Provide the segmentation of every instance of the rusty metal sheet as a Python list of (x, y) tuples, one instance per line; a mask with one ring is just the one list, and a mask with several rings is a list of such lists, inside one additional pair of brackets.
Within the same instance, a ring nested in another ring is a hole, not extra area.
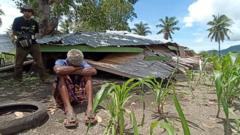
[(148, 45), (159, 44), (163, 43), (161, 41), (146, 39), (148, 38), (142, 38), (138, 36), (133, 36), (121, 34), (114, 33), (98, 32), (82, 32), (80, 33), (75, 33), (59, 35), (43, 37), (43, 38), (37, 40), (38, 43), (41, 44), (49, 44), (68, 45), (75, 45), (84, 44), (92, 47), (109, 46), (131, 46)]
[[(109, 59), (108, 61), (107, 58), (106, 58), (100, 61), (96, 61), (88, 60), (89, 63), (93, 65), (96, 69), (111, 73), (121, 76), (128, 77), (128, 78), (135, 77), (142, 77), (153, 76), (155, 77), (164, 79), (170, 76), (173, 70), (174, 69), (166, 64), (165, 64), (158, 61), (146, 61), (142, 59), (142, 55), (137, 55), (134, 57), (132, 55), (126, 56), (125, 56), (122, 61), (122, 62), (119, 63), (111, 61), (115, 58), (108, 57)], [(121, 57), (121, 55), (118, 56)]]
[(176, 54), (167, 47), (167, 45), (163, 44), (159, 45), (157, 45), (147, 46), (144, 50), (144, 52), (150, 55), (157, 54), (166, 56), (170, 57), (177, 56)]

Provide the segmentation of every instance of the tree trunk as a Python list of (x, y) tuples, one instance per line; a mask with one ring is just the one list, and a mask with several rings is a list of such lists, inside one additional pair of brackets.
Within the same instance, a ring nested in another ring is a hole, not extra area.
[(40, 15), (39, 30), (40, 36), (48, 35), (54, 32), (58, 25), (58, 19), (59, 19), (58, 17), (54, 18), (49, 18), (50, 14), (50, 6), (53, 2), (50, 0), (38, 0), (39, 8), (41, 14)]
[(164, 39), (168, 40), (168, 38), (169, 38), (167, 33), (164, 33)]
[(219, 56), (220, 58), (221, 54), (220, 42), (218, 42), (218, 51)]

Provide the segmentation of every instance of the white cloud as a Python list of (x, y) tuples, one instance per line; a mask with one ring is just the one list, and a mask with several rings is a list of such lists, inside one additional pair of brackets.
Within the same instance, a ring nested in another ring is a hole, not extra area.
[(14, 3), (10, 0), (6, 1), (4, 1), (4, 2), (0, 4), (0, 8), (3, 10), (4, 14), (5, 15), (0, 16), (2, 20), (2, 26), (0, 28), (0, 34), (2, 34), (6, 33), (7, 29), (9, 29), (11, 26), (15, 17), (20, 16), (21, 16), (21, 14), (19, 10), (20, 9), (17, 9)]
[(215, 14), (225, 14), (230, 18), (233, 20), (233, 24), (231, 28), (230, 28), (232, 33), (230, 33), (231, 40), (240, 40), (240, 17), (239, 19), (240, 11), (239, 7), (240, 3), (240, 0), (198, 0), (194, 2), (188, 7), (188, 12), (189, 12), (188, 16), (184, 17), (184, 22), (186, 27), (191, 27), (195, 24), (193, 23), (202, 23), (206, 24), (208, 21), (212, 19), (212, 15)]

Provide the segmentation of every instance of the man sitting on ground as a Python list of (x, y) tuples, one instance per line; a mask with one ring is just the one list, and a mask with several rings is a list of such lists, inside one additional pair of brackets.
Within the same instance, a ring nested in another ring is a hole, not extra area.
[(93, 99), (92, 80), (91, 76), (96, 74), (97, 73), (95, 68), (94, 68), (85, 61), (84, 62), (83, 56), (84, 58), (83, 53), (79, 50), (75, 49), (71, 49), (67, 54), (67, 58), (65, 59), (60, 59), (55, 62), (54, 70), (57, 75), (57, 79), (55, 83), (54, 84), (54, 89), (53, 94), (57, 104), (64, 109), (66, 115), (66, 119), (64, 121), (64, 126), (67, 127), (75, 127), (78, 125), (78, 121), (76, 117), (76, 115), (71, 104), (72, 103), (81, 103), (86, 100), (87, 100), (88, 104), (87, 105), (87, 109), (85, 115), (85, 123), (88, 124), (95, 124), (96, 122), (95, 116), (92, 111)]

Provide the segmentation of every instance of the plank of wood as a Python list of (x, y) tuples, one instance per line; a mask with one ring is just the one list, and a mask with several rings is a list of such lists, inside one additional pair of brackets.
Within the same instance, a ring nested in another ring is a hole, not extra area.
[[(4, 67), (0, 67), (0, 72), (12, 69), (15, 67), (15, 64), (11, 64), (13, 65), (9, 65)], [(23, 64), (24, 66), (27, 65), (31, 64), (35, 61), (33, 60), (27, 60), (29, 61), (25, 61)]]

